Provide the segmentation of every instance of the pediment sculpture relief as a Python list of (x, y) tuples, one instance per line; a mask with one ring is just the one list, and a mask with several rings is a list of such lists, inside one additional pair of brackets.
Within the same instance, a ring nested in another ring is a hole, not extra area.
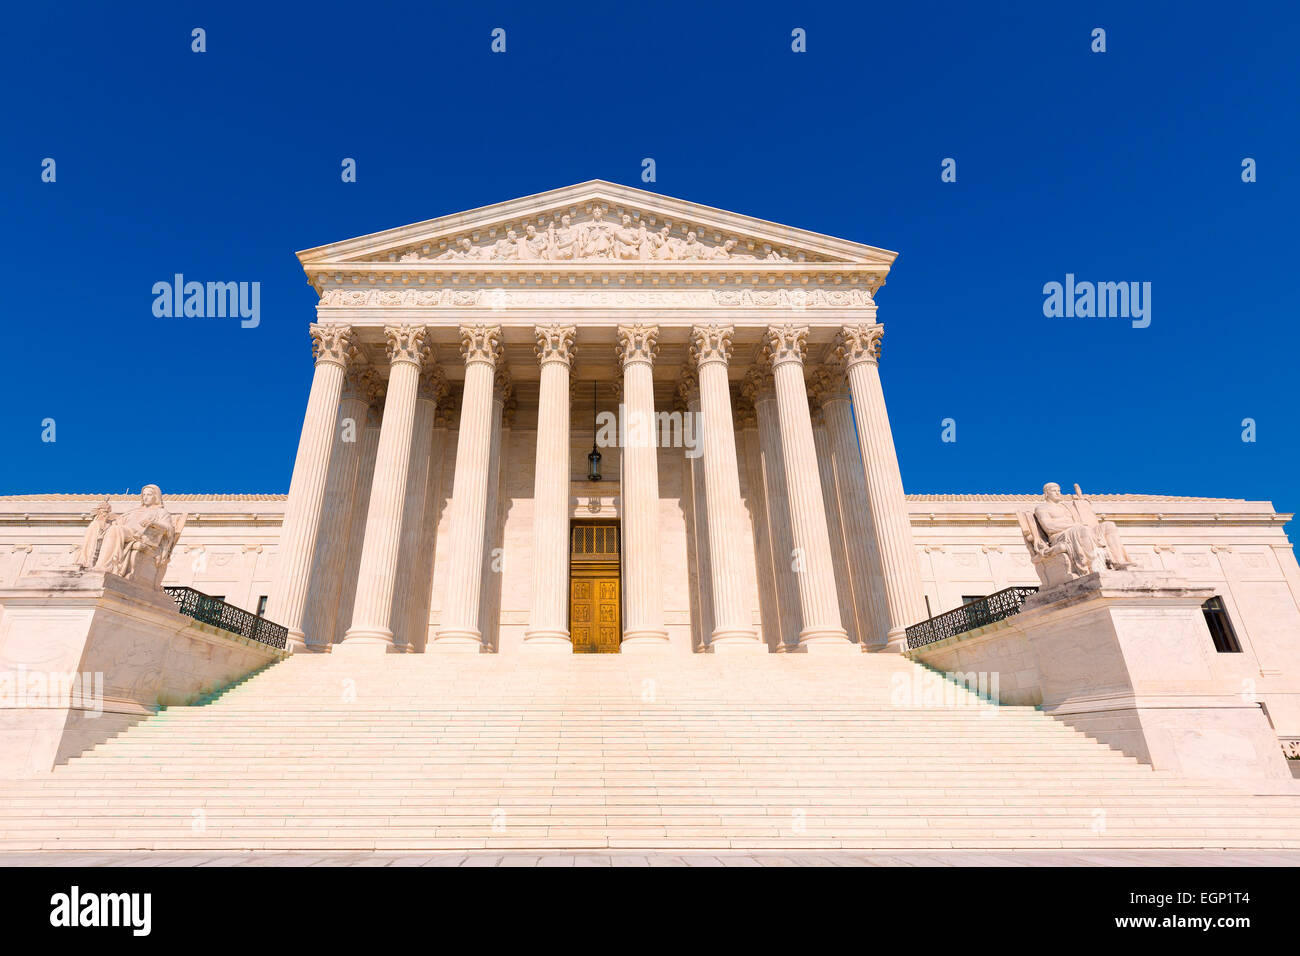
[(592, 211), (590, 220), (575, 224), (567, 213), (541, 231), (532, 223), (524, 224), (523, 231), (508, 229), (504, 238), (478, 246), (467, 237), (458, 237), (442, 252), (426, 255), (414, 249), (400, 256), (399, 261), (590, 261), (597, 260), (650, 261), (765, 261), (790, 262), (790, 258), (773, 249), (761, 255), (738, 248), (742, 241), (733, 237), (712, 245), (702, 242), (696, 231), (688, 231), (684, 237), (672, 235), (668, 225), (652, 231), (642, 222), (624, 213), (617, 224), (604, 220), (604, 209), (597, 207)]
[(141, 493), (141, 506), (120, 515), (113, 515), (107, 501), (101, 503), (86, 532), (83, 543), (74, 560), (79, 567), (89, 567), (160, 589), (174, 547), (189, 515), (169, 513), (164, 506), (158, 485), (145, 485)]
[(1048, 588), (1106, 568), (1121, 570), (1135, 567), (1119, 537), (1116, 524), (1099, 519), (1077, 484), (1070, 499), (1062, 495), (1058, 483), (1049, 483), (1044, 486), (1044, 500), (1031, 511), (1017, 513), (1022, 534), (1043, 587)]

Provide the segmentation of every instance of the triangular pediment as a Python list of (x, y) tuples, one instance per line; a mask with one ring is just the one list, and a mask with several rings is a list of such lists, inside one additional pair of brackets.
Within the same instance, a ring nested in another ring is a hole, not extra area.
[(354, 266), (489, 268), (528, 262), (548, 269), (606, 264), (640, 267), (657, 263), (719, 268), (759, 264), (840, 264), (863, 267), (884, 277), (897, 253), (608, 182), (595, 180), (302, 251), (297, 255), (307, 271)]

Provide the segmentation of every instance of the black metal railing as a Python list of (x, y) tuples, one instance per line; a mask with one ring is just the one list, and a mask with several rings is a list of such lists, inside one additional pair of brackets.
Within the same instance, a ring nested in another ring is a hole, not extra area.
[(163, 589), (172, 597), (181, 613), (202, 622), (279, 649), (285, 649), (287, 644), (287, 628), (189, 587), (177, 586), (168, 586)]
[(990, 595), (906, 628), (906, 642), (909, 650), (979, 628), (1019, 613), (1026, 599), (1038, 591), (1038, 587), (1010, 587)]

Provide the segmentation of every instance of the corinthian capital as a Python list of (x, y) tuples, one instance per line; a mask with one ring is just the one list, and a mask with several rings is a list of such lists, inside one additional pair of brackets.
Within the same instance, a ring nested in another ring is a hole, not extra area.
[(472, 325), (460, 326), (459, 330), (461, 339), (460, 349), (466, 365), (477, 363), (484, 363), (495, 367), (503, 356), (501, 340), (502, 331), (499, 325), (476, 324)]
[(658, 350), (659, 327), (655, 325), (618, 325), (617, 332), (620, 344), (616, 349), (621, 367), (638, 362), (652, 365)]
[(849, 401), (849, 390), (842, 369), (835, 367), (830, 368), (823, 366), (812, 370), (809, 376), (809, 390), (818, 408), (836, 400)]
[(747, 371), (745, 377), (741, 384), (741, 394), (752, 404), (774, 396), (774, 378), (771, 366), (765, 363), (752, 365)]
[(562, 362), (566, 365), (571, 365), (575, 353), (574, 344), (576, 333), (576, 327), (569, 325), (553, 324), (535, 327), (536, 343), (535, 351), (540, 365), (552, 362)]
[(375, 368), (371, 365), (352, 362), (345, 373), (342, 397), (346, 399), (353, 399), (363, 401), (369, 404), (377, 401), (384, 391), (383, 382)]
[(682, 371), (675, 390), (674, 401), (675, 410), (682, 411), (688, 410), (690, 405), (699, 401), (699, 388), (698, 373), (694, 368), (686, 367)]
[(405, 362), (421, 366), (432, 357), (432, 347), (427, 342), (427, 327), (418, 325), (385, 327), (387, 352), (391, 365)]
[(864, 362), (877, 365), (880, 353), (883, 324), (861, 324), (843, 327), (836, 341), (835, 354), (847, 370)]
[(312, 323), (309, 330), (312, 338), (314, 356), (316, 364), (334, 364), (346, 368), (351, 360), (358, 352), (355, 334), (351, 326), (339, 324), (326, 324)]
[(445, 403), (450, 393), (450, 387), (442, 370), (436, 364), (429, 362), (422, 368), (417, 391), (417, 397), (422, 400), (431, 401), (440, 406)]
[(495, 366), (493, 382), (493, 396), (496, 401), (508, 406), (514, 399), (514, 386), (509, 370), (503, 363)]
[(698, 366), (713, 363), (721, 363), (725, 365), (729, 360), (733, 350), (732, 345), (734, 327), (730, 325), (711, 324), (707, 325), (695, 326), (691, 329), (690, 345), (690, 354)]
[(768, 358), (774, 368), (790, 362), (802, 363), (807, 351), (807, 343), (808, 327), (790, 324), (771, 326), (767, 329), (764, 353)]

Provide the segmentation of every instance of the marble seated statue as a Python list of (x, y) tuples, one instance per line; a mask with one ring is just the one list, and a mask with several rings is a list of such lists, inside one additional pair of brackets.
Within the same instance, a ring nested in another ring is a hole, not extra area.
[(81, 568), (88, 568), (94, 566), (104, 537), (108, 528), (115, 519), (110, 503), (106, 497), (97, 507), (83, 537), (82, 545), (74, 555), (72, 563)]
[(1043, 587), (1050, 587), (1104, 569), (1126, 569), (1134, 566), (1119, 536), (1114, 522), (1100, 520), (1076, 483), (1073, 497), (1062, 496), (1058, 483), (1047, 483), (1043, 489), (1044, 500), (1030, 512), (1017, 513), (1022, 533)]
[(174, 547), (188, 516), (184, 514), (174, 515), (165, 509), (158, 485), (146, 485), (142, 491), (140, 506), (113, 519), (104, 529), (93, 569), (107, 572), (148, 586), (160, 588)]

